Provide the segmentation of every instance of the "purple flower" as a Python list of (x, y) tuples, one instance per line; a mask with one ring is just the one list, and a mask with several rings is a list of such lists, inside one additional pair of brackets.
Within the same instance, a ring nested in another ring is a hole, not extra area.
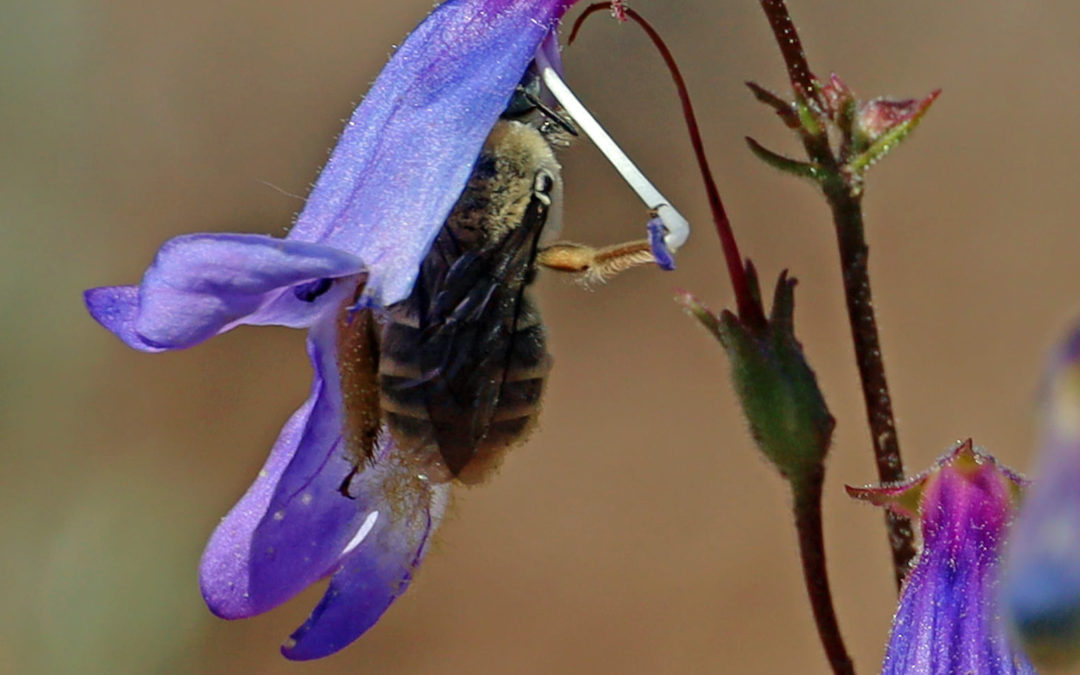
[(994, 675), (1035, 673), (1024, 655), (1010, 645), (997, 612), (995, 587), (998, 580), (1000, 555), (1022, 480), (971, 445), (971, 440), (959, 444), (929, 470), (898, 485), (848, 490), (852, 496), (885, 506), (902, 515), (920, 519), (924, 547), (903, 588), (883, 666), (882, 674), (957, 675), (965, 674)]
[(200, 585), (211, 611), (225, 618), (249, 617), (279, 605), (319, 579), (331, 576), (329, 589), (309, 619), (284, 645), (283, 654), (292, 659), (319, 658), (341, 649), (367, 630), (406, 588), (442, 517), (450, 486), (431, 482), (399, 463), (389, 433), (381, 433), (371, 461), (355, 477), (356, 455), (346, 428), (347, 391), (342, 391), (341, 372), (348, 362), (340, 329), (351, 307), (386, 306), (408, 297), (422, 260), (462, 190), (483, 143), (537, 52), (558, 65), (555, 27), (573, 0), (450, 0), (437, 7), (396, 52), (350, 120), (288, 238), (231, 234), (197, 234), (178, 237), (164, 244), (139, 286), (102, 287), (86, 291), (85, 301), (92, 316), (132, 348), (148, 352), (187, 348), (242, 324), (309, 328), (308, 351), (315, 375), (309, 398), (285, 425), (259, 477), (214, 532), (202, 559)]
[(1056, 353), (1049, 369), (1043, 406), (1042, 449), (1036, 475), (1019, 515), (1008, 546), (1001, 596), (1004, 616), (1035, 662), (1059, 665), (1074, 662), (1080, 657), (1080, 329), (1078, 325)]

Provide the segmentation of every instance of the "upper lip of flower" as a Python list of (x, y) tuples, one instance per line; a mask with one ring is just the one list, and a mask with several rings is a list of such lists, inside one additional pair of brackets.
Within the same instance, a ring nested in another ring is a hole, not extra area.
[(409, 36), (353, 114), (288, 237), (296, 241), (317, 242), (352, 253), (367, 263), (371, 278), (364, 294), (378, 305), (387, 306), (408, 296), (420, 263), (464, 187), (478, 152), (526, 69), (570, 2), (546, 0), (516, 1), (476, 0), (444, 3)]

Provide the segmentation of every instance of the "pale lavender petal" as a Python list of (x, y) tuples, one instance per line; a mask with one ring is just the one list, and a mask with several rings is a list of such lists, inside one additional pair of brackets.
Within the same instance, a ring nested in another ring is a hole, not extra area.
[(217, 234), (197, 234), (173, 238), (161, 248), (138, 289), (137, 299), (131, 287), (107, 287), (86, 291), (86, 303), (92, 315), (127, 344), (143, 351), (186, 348), (241, 324), (272, 324), (306, 328), (338, 303), (356, 284), (336, 284), (320, 297), (294, 293), (294, 288), (317, 280), (352, 277), (365, 269), (358, 257), (321, 245), (257, 235)]
[[(371, 492), (381, 496), (388, 488), (394, 490), (397, 502), (381, 510), (368, 510), (345, 548), (346, 553), (323, 598), (304, 625), (299, 628), (282, 647), (282, 653), (292, 660), (306, 660), (324, 657), (347, 646), (374, 625), (395, 599), (405, 591), (424, 555), (441, 520), (449, 494), (449, 484), (433, 485), (419, 479), (406, 468), (391, 462), (368, 470), (359, 489), (361, 494)], [(411, 486), (401, 493), (401, 484)]]
[(358, 526), (353, 523), (371, 508), (383, 508), (381, 504), (369, 504), (345, 497), (338, 489), (353, 466), (346, 458), (341, 442), (343, 421), (335, 355), (335, 321), (331, 318), (313, 327), (307, 343), (315, 374), (310, 400), (291, 418), (255, 484), (219, 526), (205, 551), (201, 571), (203, 593), (212, 611), (226, 618), (241, 618), (270, 610), (331, 572)]
[(249, 591), (251, 542), (255, 529), (266, 513), (274, 491), (283, 473), (295, 454), (317, 398), (321, 395), (324, 382), (316, 375), (310, 397), (290, 418), (280, 433), (267, 461), (250, 488), (216, 528), (203, 554), (200, 566), (200, 586), (207, 605), (218, 616), (229, 619), (244, 618), (263, 611), (253, 604)]
[(84, 291), (84, 302), (91, 316), (130, 347), (145, 352), (160, 352), (166, 349), (145, 343), (136, 332), (134, 326), (139, 306), (139, 286), (112, 286), (95, 288)]
[[(1022, 640), (1034, 659), (1049, 663), (1064, 664), (1080, 660), (1080, 437), (1052, 429), (1043, 445), (1039, 473), (1026, 500), (1011, 537), (1001, 595), (1005, 613), (1015, 632)], [(1074, 413), (1080, 415), (1080, 407)]]
[(345, 250), (367, 261), (372, 274), (365, 293), (384, 306), (407, 297), (422, 260), (463, 188), (484, 141), (539, 47), (574, 0), (451, 0), (438, 6), (397, 50), (351, 118), (289, 236), (293, 240), (319, 242)]

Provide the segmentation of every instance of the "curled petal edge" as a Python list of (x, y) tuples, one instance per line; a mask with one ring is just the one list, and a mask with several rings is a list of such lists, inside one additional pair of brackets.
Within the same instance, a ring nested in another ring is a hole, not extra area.
[[(117, 286), (93, 288), (83, 294), (91, 316), (130, 347), (147, 353), (186, 348), (243, 324), (309, 327), (331, 307), (335, 307), (353, 286), (332, 281), (361, 274), (365, 268), (361, 259), (332, 247), (259, 235), (215, 234), (194, 234), (174, 238), (163, 245), (139, 286)], [(322, 294), (312, 297), (309, 284), (322, 279), (331, 280)]]

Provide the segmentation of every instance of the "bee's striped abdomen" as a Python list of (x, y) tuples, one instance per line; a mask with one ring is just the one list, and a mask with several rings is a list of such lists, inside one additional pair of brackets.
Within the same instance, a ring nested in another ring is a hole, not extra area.
[(541, 319), (526, 290), (535, 276), (535, 259), (553, 200), (561, 191), (558, 163), (540, 131), (523, 123), (499, 121), (491, 133), (464, 190), (424, 260), (410, 297), (388, 308), (381, 328), (378, 378), (382, 416), (399, 447), (433, 480), (460, 479), (466, 483), (481, 480), (507, 449), (521, 440), (535, 423), (549, 362)]
[[(502, 328), (490, 329), (484, 355), (479, 355), (456, 344), (462, 333), (424, 338), (424, 332), (407, 316), (392, 316), (384, 327), (379, 380), (383, 415), (400, 447), (414, 453), (422, 465), (442, 465), (450, 476), (470, 483), (482, 479), (498, 461), (505, 450), (522, 440), (535, 423), (550, 362), (545, 345), (544, 329), (534, 308), (523, 294), (516, 322), (505, 321)], [(474, 333), (476, 327), (463, 328), (465, 333)]]

